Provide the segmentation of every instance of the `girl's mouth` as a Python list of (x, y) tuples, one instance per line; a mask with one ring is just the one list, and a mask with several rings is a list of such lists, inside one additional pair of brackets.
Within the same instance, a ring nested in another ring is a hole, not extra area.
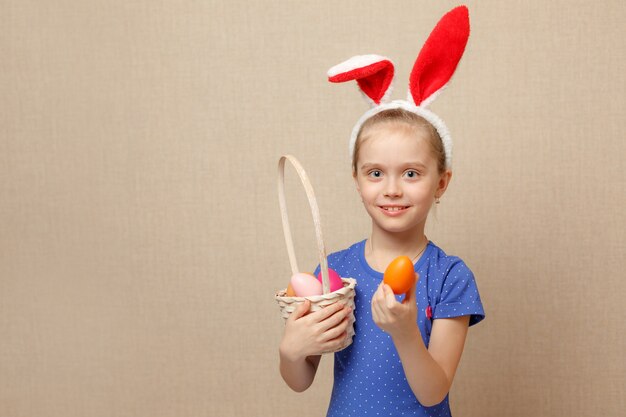
[(379, 208), (385, 215), (394, 217), (402, 214), (410, 207), (408, 206), (397, 206), (393, 205), (395, 206), (379, 206)]

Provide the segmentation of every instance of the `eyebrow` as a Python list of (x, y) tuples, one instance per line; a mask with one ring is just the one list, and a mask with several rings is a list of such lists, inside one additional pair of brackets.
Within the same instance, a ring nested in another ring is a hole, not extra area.
[(370, 163), (365, 163), (359, 168), (362, 170), (366, 170), (377, 166), (376, 164)]
[[(424, 169), (426, 168), (426, 165), (420, 162), (411, 162), (403, 164), (404, 167), (416, 167)], [(372, 163), (365, 163), (359, 168), (362, 170), (366, 170), (380, 166), (380, 164)]]

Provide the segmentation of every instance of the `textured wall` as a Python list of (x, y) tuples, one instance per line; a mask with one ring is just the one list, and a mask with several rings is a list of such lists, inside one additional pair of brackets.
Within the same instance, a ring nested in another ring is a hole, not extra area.
[[(324, 358), (314, 387), (302, 394), (291, 393), (277, 374), (277, 348), (283, 327), (272, 294), (286, 284), (290, 271), (282, 234), (276, 192), (276, 162), (282, 153), (296, 154), (309, 173), (319, 201), (328, 250), (335, 251), (367, 236), (369, 223), (352, 185), (346, 143), (352, 125), (366, 108), (353, 85), (328, 85), (324, 71), (352, 55), (373, 52), (392, 57), (398, 68), (394, 97), (404, 97), (410, 68), (423, 41), (439, 17), (456, 3), (449, 1), (322, 1), (318, 2), (240, 1), (3, 1), (0, 14), (0, 417), (165, 416), (320, 416), (325, 412), (331, 386), (331, 357)], [(626, 227), (625, 122), (626, 7), (622, 1), (469, 1), (473, 35), (453, 82), (432, 107), (447, 123), (455, 139), (454, 180), (428, 226), (428, 238), (465, 260), (475, 272), (488, 318), (471, 330), (450, 399), (456, 416), (619, 416), (625, 408), (626, 352), (624, 315)], [(314, 236), (303, 193), (292, 174), (287, 188), (300, 264), (316, 266)]]

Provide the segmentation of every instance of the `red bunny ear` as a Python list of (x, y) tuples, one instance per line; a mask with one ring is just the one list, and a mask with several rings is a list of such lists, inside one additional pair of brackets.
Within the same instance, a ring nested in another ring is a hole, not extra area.
[(431, 33), (420, 52), (417, 58), (411, 73), (409, 83), (410, 92), (416, 105), (426, 105), (435, 98), (434, 94), (447, 84), (454, 72), (462, 56), (469, 37), (469, 13), (466, 6), (460, 6), (453, 9), (443, 16)]
[(328, 78), (330, 82), (338, 83), (347, 81), (356, 80), (362, 92), (377, 105), (382, 102), (391, 85), (394, 75), (394, 67), (392, 62), (384, 57), (376, 55), (364, 55), (353, 57), (344, 62), (333, 67), (328, 72)]

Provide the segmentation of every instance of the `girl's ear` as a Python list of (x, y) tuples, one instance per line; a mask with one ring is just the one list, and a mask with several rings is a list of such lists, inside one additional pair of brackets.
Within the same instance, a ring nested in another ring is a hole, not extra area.
[(353, 171), (353, 178), (357, 192), (360, 194), (361, 192), (360, 187), (359, 185), (356, 171)]
[(452, 171), (450, 170), (446, 170), (440, 177), (438, 182), (437, 189), (434, 197), (441, 198), (442, 196), (445, 192), (450, 182), (452, 175)]
[(364, 96), (371, 106), (375, 106), (387, 101), (391, 91), (391, 86), (394, 76), (394, 64), (388, 59), (378, 55), (363, 55), (353, 57), (331, 68), (328, 72), (328, 80), (334, 83), (338, 83), (356, 80), (359, 87)]
[(413, 100), (416, 106), (427, 107), (437, 96), (450, 80), (464, 52), (469, 36), (469, 13), (466, 6), (457, 6), (442, 17), (427, 39), (416, 60), (410, 76), (409, 85), (409, 100)]

